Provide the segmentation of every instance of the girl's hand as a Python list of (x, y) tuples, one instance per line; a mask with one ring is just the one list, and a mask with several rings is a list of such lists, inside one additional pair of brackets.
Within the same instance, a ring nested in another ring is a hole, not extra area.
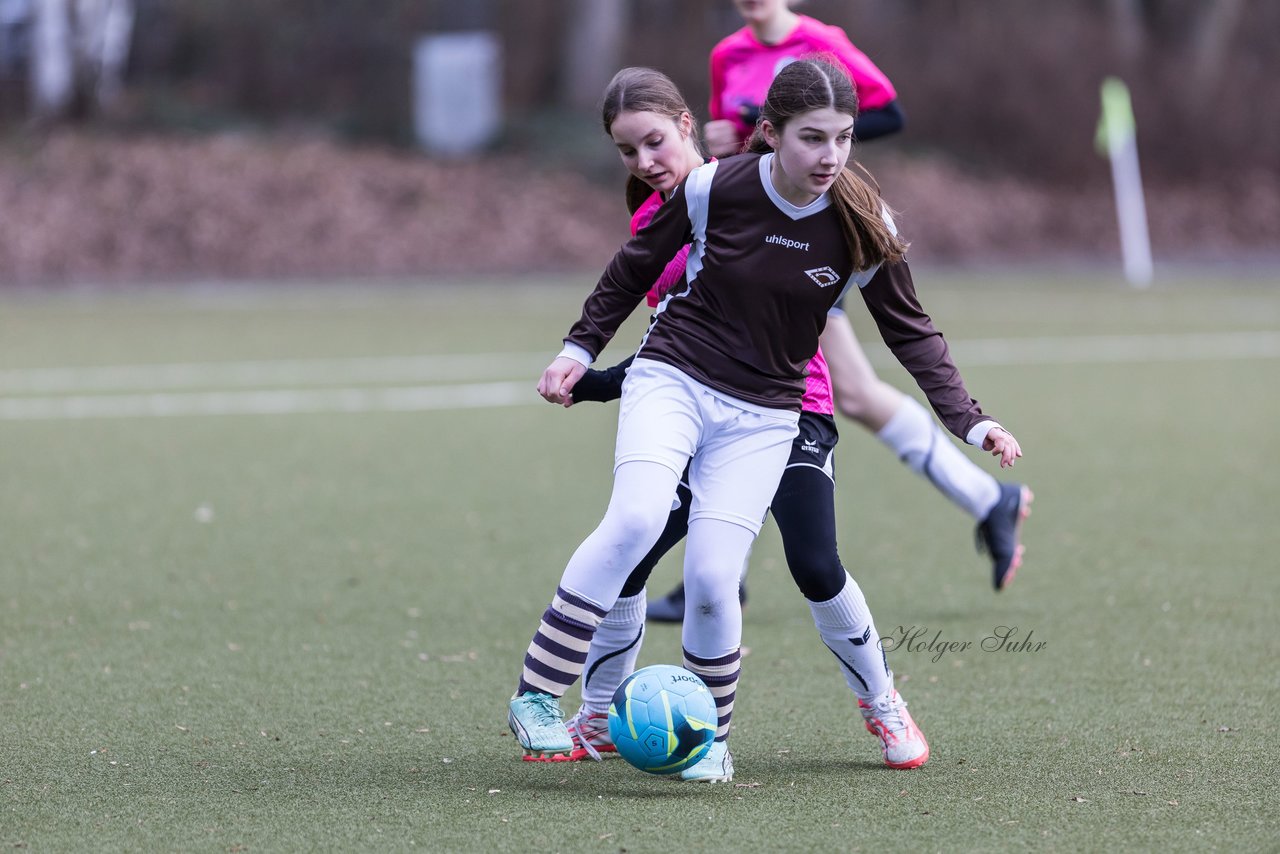
[(557, 358), (547, 367), (537, 385), (537, 391), (547, 401), (568, 407), (572, 405), (571, 390), (587, 370), (582, 364), (572, 359), (562, 356)]
[(1011, 467), (1015, 464), (1016, 458), (1021, 457), (1022, 453), (1019, 443), (1011, 433), (1000, 427), (994, 427), (988, 433), (982, 444), (983, 450), (991, 452), (993, 456), (1000, 456), (1000, 468)]
[(726, 157), (741, 153), (742, 141), (738, 138), (736, 128), (733, 122), (728, 120), (714, 120), (706, 123), (704, 127), (704, 137), (707, 148), (711, 155), (718, 157)]

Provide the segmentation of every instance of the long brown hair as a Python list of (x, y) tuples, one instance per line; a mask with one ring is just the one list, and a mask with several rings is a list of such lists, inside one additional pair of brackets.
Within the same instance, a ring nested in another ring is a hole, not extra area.
[[(617, 72), (605, 90), (602, 107), (602, 121), (605, 133), (610, 136), (613, 123), (622, 112), (650, 112), (670, 118), (678, 124), (682, 115), (689, 114), (691, 122), (691, 137), (696, 150), (702, 154), (696, 119), (675, 83), (663, 73), (648, 67), (627, 67)], [(634, 175), (628, 175), (625, 192), (628, 209), (633, 214), (654, 190)]]
[[(865, 180), (846, 166), (837, 177), (829, 192), (853, 258), (855, 269), (863, 270), (884, 262), (901, 260), (909, 245), (893, 232), (883, 216), (887, 209), (869, 172), (855, 161), (851, 161), (871, 182)], [(858, 103), (855, 88), (843, 68), (823, 57), (809, 57), (789, 63), (774, 78), (761, 109), (760, 120), (768, 120), (780, 135), (786, 123), (797, 115), (813, 110), (827, 108), (857, 117)], [(747, 145), (748, 152), (767, 153), (771, 149), (758, 124)]]

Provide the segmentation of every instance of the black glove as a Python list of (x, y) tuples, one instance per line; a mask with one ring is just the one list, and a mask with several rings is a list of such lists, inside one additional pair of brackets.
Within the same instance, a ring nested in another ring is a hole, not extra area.
[(604, 370), (588, 369), (570, 391), (574, 402), (606, 402), (620, 398), (622, 385), (626, 372), (634, 358), (633, 356), (616, 365)]

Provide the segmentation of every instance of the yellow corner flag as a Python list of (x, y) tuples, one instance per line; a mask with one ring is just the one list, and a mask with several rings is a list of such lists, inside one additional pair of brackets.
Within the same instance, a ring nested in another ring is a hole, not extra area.
[(1095, 145), (1100, 155), (1108, 156), (1113, 144), (1118, 145), (1135, 136), (1136, 123), (1133, 115), (1130, 95), (1127, 86), (1116, 77), (1108, 77), (1102, 82), (1101, 97), (1102, 110), (1095, 139)]
[(1138, 162), (1135, 121), (1129, 92), (1123, 81), (1109, 76), (1101, 85), (1102, 112), (1095, 140), (1099, 153), (1109, 159), (1112, 173), (1125, 274), (1132, 286), (1143, 287), (1149, 285), (1154, 274), (1144, 195)]

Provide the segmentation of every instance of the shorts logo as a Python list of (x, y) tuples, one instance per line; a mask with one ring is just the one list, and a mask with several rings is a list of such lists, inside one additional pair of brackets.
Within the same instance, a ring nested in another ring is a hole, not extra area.
[(806, 439), (802, 441), (801, 451), (817, 455), (821, 453), (821, 452), (816, 441), (811, 441)]
[(840, 276), (829, 266), (822, 267), (804, 271), (807, 276), (821, 287), (825, 288), (840, 282)]

